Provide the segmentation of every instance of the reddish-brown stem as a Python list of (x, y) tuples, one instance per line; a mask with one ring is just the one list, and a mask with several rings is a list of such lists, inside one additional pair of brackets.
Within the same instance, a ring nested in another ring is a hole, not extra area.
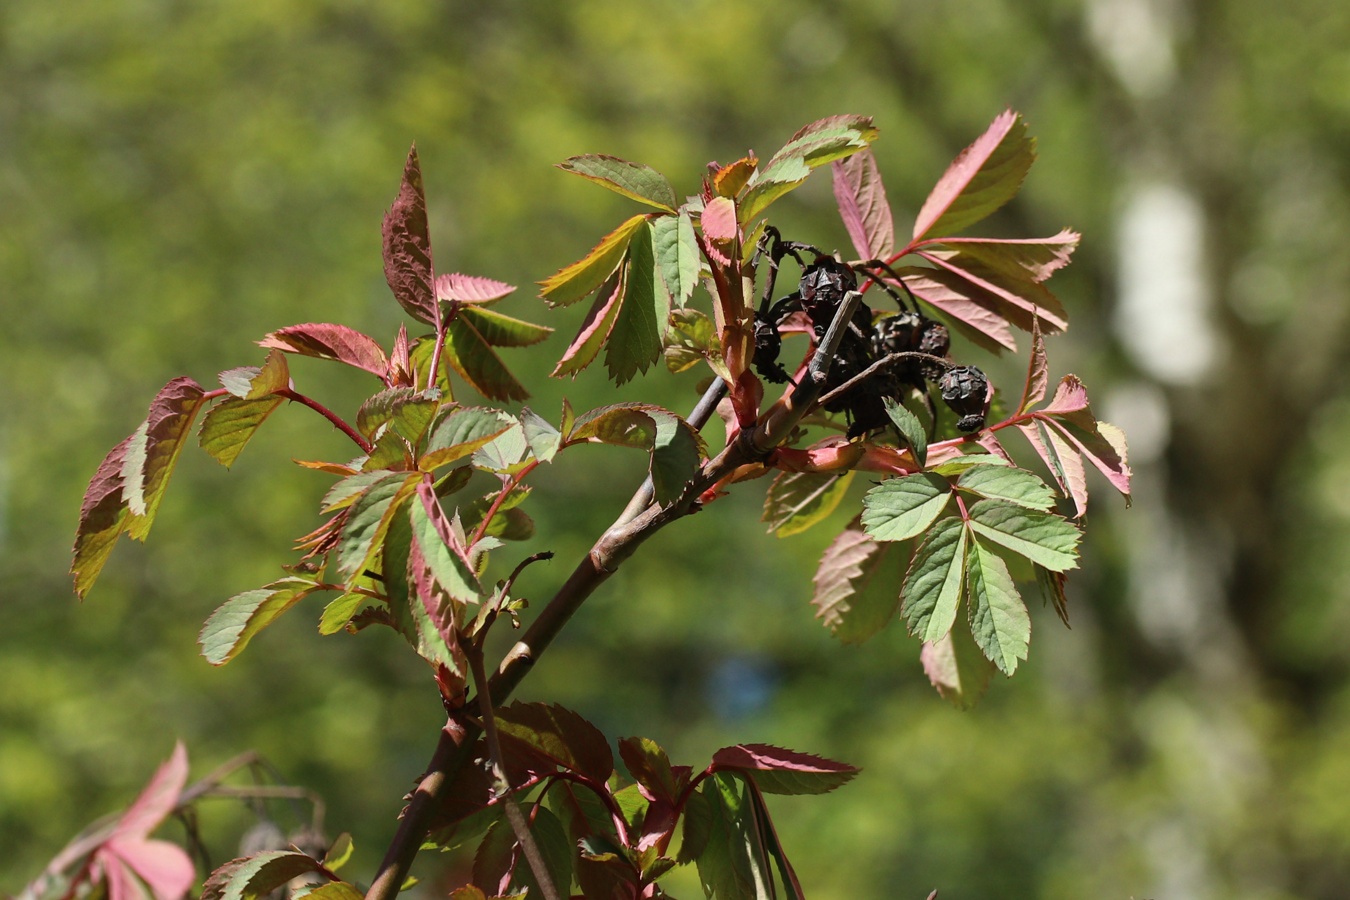
[(484, 536), (493, 519), (510, 493), (515, 490), (532, 471), (540, 464), (538, 459), (532, 461), (513, 476), (497, 495), (476, 529), (469, 544), (470, 547), (478, 543)]
[(292, 401), (300, 403), (319, 413), (360, 447), (364, 453), (370, 454), (373, 448), (371, 444), (344, 420), (339, 416), (320, 403), (309, 397), (291, 389), (287, 388), (276, 392), (280, 396)]

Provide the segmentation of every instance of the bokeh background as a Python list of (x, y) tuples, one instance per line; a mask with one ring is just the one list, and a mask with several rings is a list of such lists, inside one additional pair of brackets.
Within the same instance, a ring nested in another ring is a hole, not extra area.
[[(147, 545), (120, 545), (88, 601), (76, 603), (66, 573), (80, 495), (102, 454), (136, 426), (159, 385), (182, 373), (208, 384), (220, 369), (262, 361), (252, 341), (286, 323), (335, 320), (391, 340), (401, 317), (382, 280), (378, 232), (411, 140), (422, 154), (438, 265), (525, 285), (502, 309), (559, 327), (541, 360), (512, 360), (550, 416), (566, 393), (582, 409), (609, 397), (599, 368), (568, 384), (543, 380), (583, 311), (546, 312), (527, 286), (580, 255), (630, 209), (622, 199), (550, 167), (571, 154), (602, 151), (654, 165), (689, 194), (707, 161), (773, 150), (803, 123), (837, 112), (872, 114), (883, 131), (876, 150), (902, 231), (951, 157), (1009, 105), (1025, 114), (1041, 152), (1023, 193), (983, 233), (1045, 236), (1069, 225), (1086, 236), (1072, 266), (1054, 279), (1073, 326), (1049, 344), (1053, 377), (1073, 370), (1087, 381), (1099, 414), (1127, 429), (1137, 482), (1131, 511), (1097, 481), (1082, 569), (1070, 580), (1071, 632), (1035, 608), (1031, 660), (966, 714), (935, 697), (901, 628), (841, 649), (810, 615), (809, 579), (830, 527), (783, 541), (763, 533), (756, 487), (657, 537), (594, 597), (526, 683), (524, 695), (566, 702), (615, 735), (646, 734), (692, 765), (723, 744), (761, 740), (842, 758), (866, 770), (835, 795), (775, 801), (780, 832), (812, 897), (1073, 898), (1341, 898), (1350, 875), (1350, 382), (1350, 5), (1334, 0), (778, 0), (632, 0), (373, 3), (339, 0), (6, 0), (0, 9), (0, 893), (18, 891), (81, 825), (128, 802), (180, 737), (198, 774), (248, 748), (327, 799), (329, 830), (355, 834), (354, 878), (369, 878), (405, 792), (429, 756), (441, 716), (424, 670), (392, 635), (316, 636), (317, 605), (299, 607), (220, 671), (196, 655), (196, 630), (224, 598), (277, 577), (292, 538), (314, 527), (326, 477), (294, 468), (289, 457), (346, 458), (341, 437), (303, 408), (282, 409), (230, 472), (188, 448)], [(542, 546), (560, 554), (521, 579), (525, 594), (543, 599), (625, 502), (642, 469), (636, 453), (565, 459), (533, 503)], [(848, 246), (823, 173), (775, 209), (787, 234), (825, 246)], [(349, 412), (364, 378), (316, 361), (296, 362), (297, 383)], [(202, 825), (217, 861), (229, 856), (245, 811), (219, 800)], [(690, 378), (656, 392), (661, 402), (686, 410), (695, 394)], [(418, 864), (433, 896), (442, 859)], [(1023, 362), (990, 365), (1010, 384)]]

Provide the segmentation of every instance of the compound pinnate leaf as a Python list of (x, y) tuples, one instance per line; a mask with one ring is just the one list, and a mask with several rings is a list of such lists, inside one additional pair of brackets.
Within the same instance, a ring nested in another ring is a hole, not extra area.
[(894, 229), (891, 211), (874, 155), (867, 149), (832, 164), (833, 188), (841, 218), (861, 259), (869, 260), (888, 257), (894, 250)]
[(456, 311), (456, 318), (467, 318), (481, 337), (490, 345), (496, 347), (518, 347), (531, 346), (545, 340), (555, 329), (532, 323), (479, 307), (463, 307)]
[(981, 500), (969, 507), (969, 524), (975, 533), (1053, 571), (1061, 572), (1077, 566), (1077, 546), (1081, 535), (1077, 527), (1059, 515), (1025, 508), (1004, 500)]
[(939, 641), (949, 632), (956, 618), (964, 584), (963, 576), (967, 551), (968, 533), (962, 521), (955, 516), (938, 521), (931, 529), (912, 556), (901, 593), (903, 597), (902, 612), (909, 632), (927, 644)]
[(934, 264), (938, 268), (970, 284), (971, 295), (992, 308), (996, 308), (1010, 322), (1017, 327), (1029, 332), (1038, 325), (1045, 331), (1052, 334), (1063, 331), (1068, 325), (1067, 314), (1059, 300), (1042, 284), (1032, 280), (1019, 270), (1005, 271), (992, 268), (980, 259), (962, 251), (930, 249), (917, 251), (920, 257)]
[(586, 777), (596, 784), (604, 784), (614, 772), (613, 756), (606, 738), (596, 727), (576, 713), (555, 704), (513, 702), (497, 711), (498, 727), (503, 739), (503, 752), (507, 754), (523, 754), (534, 759)]
[(383, 249), (386, 280), (400, 306), (413, 318), (431, 324), (439, 324), (439, 312), (433, 285), (433, 267), (422, 175), (415, 145), (409, 151), (398, 196), (383, 220)]
[(981, 466), (969, 470), (960, 476), (957, 483), (959, 489), (990, 499), (1006, 500), (1023, 507), (1045, 511), (1053, 509), (1055, 502), (1053, 492), (1037, 475), (1025, 469), (1003, 466)]
[(257, 343), (263, 347), (315, 358), (332, 359), (369, 372), (384, 380), (389, 371), (389, 362), (381, 346), (371, 337), (346, 326), (328, 323), (307, 323), (286, 327), (270, 333)]
[(152, 402), (147, 419), (133, 436), (127, 448), (122, 471), (123, 491), (129, 510), (126, 526), (128, 534), (134, 539), (143, 540), (149, 531), (171, 474), (183, 447), (194, 418), (203, 405), (204, 390), (192, 378), (180, 377), (167, 383)]
[(1005, 563), (1000, 557), (977, 540), (972, 546), (966, 560), (966, 570), (970, 596), (969, 618), (972, 635), (986, 656), (1006, 675), (1011, 676), (1015, 672), (1018, 662), (1027, 658), (1030, 635), (1030, 618)]
[(886, 480), (872, 489), (865, 495), (861, 523), (870, 536), (879, 541), (901, 541), (914, 537), (926, 530), (940, 515), (950, 499), (951, 487), (947, 479), (932, 473), (920, 473)]
[(1036, 239), (1002, 239), (946, 237), (941, 239), (941, 243), (968, 256), (979, 260), (988, 268), (1002, 271), (1013, 277), (1025, 278), (1037, 283), (1045, 281), (1056, 271), (1068, 264), (1081, 239), (1081, 235), (1069, 229), (1064, 229), (1052, 237)]
[(876, 541), (855, 526), (851, 526), (839, 535), (824, 552), (813, 581), (812, 605), (817, 609), (816, 615), (842, 643), (860, 643), (881, 630), (890, 620), (900, 602), (902, 567), (899, 551), (894, 543)]
[(780, 794), (820, 794), (830, 792), (851, 780), (860, 770), (853, 766), (813, 755), (764, 744), (740, 744), (715, 751), (712, 760), (712, 771), (740, 770), (749, 775), (762, 792)]
[(1016, 195), (1035, 157), (1034, 140), (1027, 137), (1025, 125), (1018, 114), (1008, 110), (998, 116), (982, 136), (960, 153), (940, 179), (926, 200), (915, 221), (913, 237), (917, 240), (933, 232), (953, 234), (987, 217)]
[(552, 306), (566, 306), (589, 295), (610, 277), (619, 265), (635, 232), (648, 220), (646, 215), (640, 214), (630, 218), (605, 237), (582, 259), (565, 267), (558, 272), (541, 282), (541, 297)]
[(126, 525), (128, 510), (122, 489), (122, 472), (126, 451), (132, 440), (131, 435), (110, 450), (98, 467), (83, 497), (70, 572), (74, 580), (75, 592), (82, 600), (92, 586)]
[(214, 666), (224, 665), (239, 654), (254, 636), (305, 597), (319, 589), (312, 580), (300, 578), (288, 578), (273, 583), (264, 588), (244, 592), (229, 599), (210, 616), (203, 627), (198, 640), (203, 657)]
[(673, 187), (663, 175), (648, 166), (606, 155), (588, 154), (572, 157), (558, 164), (558, 168), (590, 180), (622, 195), (668, 212), (674, 212), (677, 200)]
[(840, 475), (831, 473), (795, 472), (782, 471), (777, 475), (767, 491), (761, 520), (768, 523), (769, 529), (780, 537), (786, 537), (800, 533), (828, 517), (839, 505), (852, 481), (854, 472), (850, 470)]
[(972, 637), (966, 617), (959, 617), (947, 635), (934, 643), (925, 643), (921, 651), (920, 658), (924, 671), (940, 695), (960, 709), (968, 709), (974, 706), (987, 689), (994, 666), (985, 656)]
[(1004, 349), (1016, 351), (1017, 345), (1008, 319), (1004, 312), (1007, 306), (1000, 298), (979, 288), (960, 275), (943, 269), (912, 267), (903, 267), (897, 272), (910, 292), (940, 312), (958, 330), (982, 348), (997, 353)]
[(870, 117), (842, 115), (816, 121), (799, 130), (749, 181), (738, 204), (738, 220), (743, 226), (749, 223), (773, 202), (802, 183), (814, 168), (854, 154), (867, 147), (878, 135)]

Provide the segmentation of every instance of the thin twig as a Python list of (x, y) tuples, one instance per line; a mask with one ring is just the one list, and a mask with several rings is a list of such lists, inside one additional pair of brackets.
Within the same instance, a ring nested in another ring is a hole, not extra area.
[(890, 354), (872, 364), (860, 373), (851, 378), (822, 396), (819, 400), (820, 406), (825, 406), (833, 400), (841, 396), (882, 369), (896, 362), (906, 359), (917, 359), (950, 368), (956, 365), (949, 360), (930, 354), (914, 351), (902, 351)]
[(275, 392), (280, 396), (306, 406), (317, 412), (350, 438), (354, 442), (367, 454), (372, 452), (373, 446), (344, 420), (339, 416), (320, 403), (305, 395), (288, 388)]

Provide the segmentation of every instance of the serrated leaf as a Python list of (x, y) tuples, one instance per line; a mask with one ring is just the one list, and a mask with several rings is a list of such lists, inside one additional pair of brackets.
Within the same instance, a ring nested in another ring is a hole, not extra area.
[[(378, 392), (365, 401), (358, 411), (355, 424), (358, 431), (368, 438), (373, 438), (378, 427), (393, 419), (399, 408), (417, 398), (419, 392), (412, 387), (395, 387)], [(436, 401), (430, 401), (433, 413)]]
[(741, 784), (738, 777), (728, 774), (713, 774), (703, 782), (702, 795), (707, 799), (710, 816), (707, 842), (697, 861), (698, 873), (706, 895), (721, 900), (773, 900), (773, 877), (762, 847), (752, 805), (748, 796), (749, 787)]
[(590, 441), (649, 450), (656, 439), (656, 423), (639, 404), (616, 404), (595, 409), (578, 416), (569, 436), (569, 442)]
[(707, 315), (693, 308), (673, 310), (671, 318), (671, 327), (667, 333), (665, 351), (667, 369), (673, 373), (682, 372), (698, 363), (715, 356), (720, 360), (720, 347), (717, 343), (714, 324)]
[(802, 183), (812, 170), (822, 165), (851, 155), (867, 147), (878, 135), (870, 117), (842, 115), (819, 120), (806, 126), (795, 134), (750, 180), (738, 203), (738, 220), (743, 226), (748, 224), (773, 202)]
[(1029, 239), (1003, 239), (947, 237), (942, 239), (941, 243), (983, 262), (987, 267), (1028, 278), (1037, 283), (1047, 280), (1056, 271), (1068, 264), (1082, 236), (1068, 228), (1049, 238)]
[(715, 751), (711, 760), (714, 771), (739, 770), (746, 772), (762, 792), (780, 794), (822, 794), (832, 791), (851, 780), (860, 770), (856, 767), (817, 756), (765, 744), (740, 744)]
[(924, 468), (927, 460), (927, 431), (915, 415), (904, 405), (886, 396), (883, 403), (886, 413), (911, 451), (919, 467)]
[(1004, 500), (982, 500), (970, 506), (968, 512), (971, 528), (978, 534), (1053, 571), (1064, 571), (1077, 566), (1077, 546), (1081, 533), (1072, 523), (1058, 515), (1020, 507)]
[(937, 642), (924, 644), (919, 657), (925, 672), (940, 695), (960, 709), (972, 709), (987, 689), (994, 666), (983, 654), (971, 635), (969, 625), (965, 617), (959, 617), (948, 634)]
[(593, 362), (609, 337), (622, 305), (625, 292), (624, 281), (624, 270), (620, 269), (611, 280), (602, 285), (579, 331), (553, 371), (550, 377), (574, 376)]
[(437, 301), (461, 304), (489, 305), (507, 296), (516, 290), (515, 286), (489, 278), (458, 273), (449, 273), (436, 276), (434, 286)]
[(606, 344), (605, 364), (615, 384), (622, 385), (640, 372), (645, 373), (660, 357), (670, 311), (670, 301), (655, 254), (652, 229), (645, 224), (633, 234), (629, 245), (624, 286), (624, 298)]
[[(560, 821), (546, 808), (541, 806), (532, 810), (529, 829), (542, 858), (550, 879), (559, 892), (566, 893), (573, 879), (573, 857), (574, 849)], [(517, 866), (515, 880), (528, 891), (528, 897), (545, 897), (532, 868), (526, 861), (522, 860)]]
[(710, 805), (704, 793), (697, 790), (687, 798), (681, 821), (681, 844), (676, 859), (679, 864), (683, 865), (698, 859), (707, 845), (711, 830), (712, 820)]
[(1055, 501), (1053, 492), (1038, 476), (1028, 470), (1014, 467), (984, 466), (974, 468), (961, 475), (957, 483), (958, 488), (989, 499), (1001, 499), (1027, 508), (1045, 511), (1053, 510)]
[(1040, 330), (1038, 321), (1033, 321), (1032, 344), (1028, 366), (1028, 371), (1021, 400), (1018, 407), (1018, 414), (1025, 413), (1044, 398), (1048, 385), (1048, 366), (1043, 337)]
[(305, 323), (280, 329), (269, 334), (258, 342), (260, 346), (311, 357), (335, 360), (372, 373), (382, 379), (388, 374), (389, 364), (382, 348), (373, 338), (342, 325), (323, 323)]
[(613, 756), (606, 738), (596, 727), (575, 712), (555, 704), (525, 703), (516, 701), (498, 710), (498, 727), (503, 739), (503, 753), (524, 754), (545, 764), (582, 775), (597, 784), (604, 784), (614, 772)]
[(914, 296), (936, 309), (950, 324), (980, 347), (996, 353), (1006, 349), (1015, 351), (1017, 346), (1009, 321), (1002, 311), (1010, 305), (990, 293), (979, 289), (961, 276), (944, 269), (903, 267), (897, 271), (905, 285)]
[(1035, 415), (1053, 425), (1091, 462), (1126, 499), (1127, 506), (1130, 500), (1130, 483), (1132, 474), (1128, 462), (1127, 447), (1123, 431), (1107, 423), (1098, 421), (1091, 410), (1085, 388), (1076, 376), (1066, 375), (1061, 381), (1051, 402)]
[(977, 452), (951, 458), (933, 466), (929, 471), (948, 477), (957, 476), (973, 468), (984, 466), (1008, 466), (1013, 464), (1004, 457), (990, 453)]
[(326, 636), (336, 633), (346, 627), (359, 608), (370, 598), (365, 594), (352, 591), (344, 593), (327, 604), (321, 614), (318, 629), (319, 633)]
[[(510, 541), (521, 541), (530, 539), (534, 534), (534, 523), (524, 511), (516, 508), (529, 494), (528, 486), (516, 486), (500, 505), (484, 534)], [(465, 531), (470, 532), (477, 528), (500, 492), (494, 492), (459, 507), (459, 511)]]
[(713, 189), (716, 194), (724, 197), (733, 198), (738, 194), (753, 175), (760, 161), (752, 154), (734, 162), (719, 168), (714, 174), (712, 180)]
[(377, 481), (391, 474), (387, 472), (370, 471), (372, 472), (361, 472), (345, 477), (330, 487), (321, 501), (321, 511), (326, 514), (348, 507), (370, 486)]
[(641, 785), (656, 799), (673, 804), (681, 787), (677, 783), (667, 754), (655, 741), (640, 737), (619, 739), (620, 757), (637, 784)]
[(768, 530), (783, 538), (800, 533), (828, 517), (838, 506), (852, 482), (855, 471), (849, 470), (840, 475), (831, 473), (779, 472), (767, 491), (761, 521), (768, 523)]
[(528, 391), (510, 372), (485, 337), (479, 330), (468, 310), (463, 310), (446, 324), (446, 340), (443, 351), (443, 358), (459, 375), (484, 397), (503, 402), (521, 401), (529, 397)]
[(655, 423), (656, 431), (651, 448), (650, 472), (656, 502), (663, 505), (674, 501), (695, 473), (702, 457), (702, 442), (697, 432), (682, 418), (659, 407), (644, 405), (643, 410)]
[(514, 425), (514, 420), (498, 410), (485, 407), (457, 407), (450, 410), (434, 424), (425, 449), (418, 463), (420, 470), (430, 471), (471, 455), (503, 434)]
[(927, 644), (942, 640), (952, 627), (963, 591), (965, 558), (967, 554), (967, 531), (962, 520), (953, 516), (939, 521), (929, 531), (911, 559), (902, 590), (902, 614), (906, 621), (908, 632)]
[(965, 281), (973, 288), (971, 296), (988, 306), (998, 309), (1012, 324), (1029, 333), (1038, 322), (1043, 331), (1053, 334), (1063, 331), (1068, 325), (1067, 314), (1059, 300), (1043, 285), (1023, 276), (1019, 273), (1011, 274), (992, 269), (979, 260), (959, 252), (940, 250), (920, 250), (917, 255)]
[(532, 323), (491, 310), (472, 306), (459, 308), (456, 312), (456, 318), (466, 318), (485, 342), (494, 347), (521, 347), (530, 346), (540, 343), (553, 333), (553, 328)]
[(663, 175), (648, 166), (605, 155), (588, 154), (572, 157), (559, 164), (558, 168), (590, 180), (622, 195), (668, 212), (674, 212), (677, 201), (673, 187)]
[(833, 188), (841, 218), (861, 259), (868, 260), (889, 257), (894, 249), (894, 229), (892, 215), (875, 158), (869, 148), (832, 164)]
[(149, 532), (166, 487), (197, 413), (203, 405), (204, 391), (192, 378), (180, 377), (170, 381), (153, 400), (146, 420), (127, 446), (122, 473), (122, 493), (128, 504), (126, 531), (134, 539), (143, 541)]
[(1023, 180), (1035, 158), (1035, 141), (1026, 136), (1026, 128), (1019, 115), (1008, 109), (998, 116), (982, 136), (960, 153), (940, 179), (926, 200), (915, 221), (913, 236), (915, 241), (931, 233), (954, 234), (983, 219), (1001, 207), (1019, 191)]
[(391, 208), (385, 215), (382, 226), (384, 265), (386, 280), (400, 306), (413, 318), (434, 325), (439, 323), (439, 312), (433, 287), (433, 264), (422, 175), (415, 145), (409, 151), (398, 195)]
[(944, 510), (951, 496), (951, 487), (947, 479), (932, 473), (918, 473), (912, 475), (888, 479), (870, 490), (863, 498), (864, 508), (860, 519), (864, 529), (870, 536), (879, 541), (901, 541), (917, 536), (930, 526)]
[(1015, 672), (1018, 662), (1027, 658), (1030, 635), (1030, 621), (1028, 613), (1003, 560), (977, 540), (973, 542), (966, 561), (970, 600), (970, 624), (973, 637), (988, 658), (1006, 675), (1011, 676)]
[(282, 352), (274, 348), (269, 354), (263, 367), (246, 367), (229, 370), (219, 373), (219, 379), (223, 387), (234, 397), (241, 399), (260, 399), (289, 387), (289, 371), (285, 356)]
[(366, 488), (352, 504), (341, 531), (337, 548), (338, 570), (349, 579), (357, 577), (368, 568), (381, 549), (381, 541), (402, 504), (413, 492), (422, 479), (421, 473), (396, 473), (383, 474)]
[(1066, 627), (1070, 627), (1067, 610), (1067, 598), (1065, 592), (1066, 575), (1061, 572), (1053, 572), (1042, 566), (1032, 564), (1036, 576), (1037, 584), (1045, 600), (1051, 603), (1059, 617)]
[(256, 634), (305, 597), (319, 589), (312, 580), (298, 578), (287, 578), (269, 585), (265, 588), (244, 592), (229, 599), (210, 616), (203, 627), (198, 640), (202, 654), (211, 665), (223, 665), (238, 655)]
[(128, 436), (111, 450), (100, 463), (86, 490), (82, 501), (76, 538), (72, 552), (72, 563), (70, 572), (73, 577), (75, 592), (82, 600), (92, 586), (126, 525), (128, 510), (122, 489), (122, 471), (126, 453), (133, 436)]
[(233, 860), (218, 869), (207, 882), (202, 893), (202, 900), (255, 900), (266, 895), (297, 877), (309, 874), (322, 874), (320, 862), (302, 853), (282, 850), (278, 851), (266, 851), (244, 859)]
[(813, 580), (812, 604), (817, 610), (816, 615), (842, 643), (860, 643), (879, 631), (889, 622), (900, 602), (902, 567), (898, 548), (894, 543), (875, 541), (854, 525), (840, 534), (825, 551)]
[(651, 221), (652, 239), (656, 262), (659, 267), (666, 290), (675, 308), (683, 308), (690, 298), (697, 283), (700, 261), (697, 241), (690, 214), (687, 210), (682, 210), (675, 216), (657, 217)]
[(204, 415), (198, 436), (199, 446), (221, 464), (230, 467), (265, 420), (284, 402), (284, 397), (268, 396), (257, 399), (242, 399), (231, 397), (216, 404)]
[[(333, 881), (314, 888), (303, 895), (304, 900), (361, 900), (365, 896), (360, 889), (348, 883), (339, 881)], [(408, 887), (417, 882), (415, 878), (410, 878), (404, 885)]]
[(512, 419), (510, 427), (473, 454), (472, 463), (475, 467), (499, 474), (516, 474), (532, 463), (529, 446), (520, 423)]
[(1018, 423), (1017, 427), (1045, 463), (1063, 495), (1072, 499), (1075, 505), (1075, 518), (1081, 518), (1087, 507), (1088, 493), (1085, 469), (1079, 452), (1069, 441), (1042, 419), (1034, 418), (1029, 421)]
[(561, 432), (545, 419), (528, 408), (523, 408), (519, 415), (520, 423), (532, 454), (542, 462), (550, 462), (558, 451), (562, 438)]
[(634, 234), (647, 220), (647, 215), (640, 214), (630, 218), (605, 237), (582, 259), (568, 266), (541, 282), (541, 297), (552, 306), (565, 306), (584, 298), (594, 291), (612, 275), (618, 266)]
[(458, 537), (440, 505), (431, 484), (425, 480), (418, 482), (416, 490), (417, 498), (410, 506), (412, 537), (436, 582), (454, 600), (461, 603), (474, 603), (480, 600), (483, 589), (469, 561), (465, 542)]

